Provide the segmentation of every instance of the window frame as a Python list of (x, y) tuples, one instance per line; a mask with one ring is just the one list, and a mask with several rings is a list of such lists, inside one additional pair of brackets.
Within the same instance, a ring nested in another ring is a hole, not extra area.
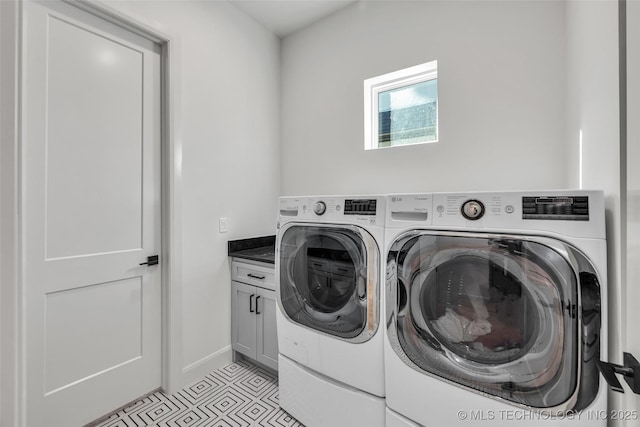
[(438, 98), (436, 95), (436, 138), (432, 141), (423, 141), (404, 144), (385, 146), (379, 146), (379, 93), (433, 80), (437, 80), (438, 76), (437, 65), (437, 59), (429, 62), (410, 67), (364, 80), (364, 149), (369, 150), (382, 149), (433, 143), (438, 142), (439, 138), (439, 127)]

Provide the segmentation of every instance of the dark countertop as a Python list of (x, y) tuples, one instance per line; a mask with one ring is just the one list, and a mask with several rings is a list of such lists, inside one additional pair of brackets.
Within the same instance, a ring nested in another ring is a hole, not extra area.
[(238, 258), (273, 264), (275, 264), (275, 235), (269, 236), (228, 241), (228, 256)]

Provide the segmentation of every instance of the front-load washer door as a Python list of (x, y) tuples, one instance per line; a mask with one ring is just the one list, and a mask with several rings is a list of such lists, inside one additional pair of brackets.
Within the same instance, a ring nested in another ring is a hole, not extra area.
[(378, 290), (379, 249), (374, 239), (367, 231), (356, 226), (290, 224), (280, 230), (279, 253), (280, 272), (278, 293), (280, 309), (290, 321), (311, 329), (352, 342), (363, 342), (374, 336), (378, 323)]
[(598, 388), (598, 373), (595, 364), (599, 354), (600, 303), (599, 284), (593, 267), (582, 253), (569, 245), (554, 239), (466, 233), (435, 233), (414, 231), (402, 235), (392, 243), (387, 260), (387, 306), (389, 339), (394, 350), (405, 363), (424, 374), (433, 375), (474, 391), (530, 408), (551, 408), (562, 412), (584, 408), (594, 399)]

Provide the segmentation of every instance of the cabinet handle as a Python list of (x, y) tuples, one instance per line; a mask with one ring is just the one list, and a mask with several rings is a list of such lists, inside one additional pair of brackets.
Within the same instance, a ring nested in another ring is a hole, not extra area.
[(260, 312), (258, 310), (258, 302), (261, 297), (262, 296), (257, 296), (256, 299), (256, 314), (260, 314)]
[(255, 295), (256, 294), (251, 294), (250, 297), (250, 312), (252, 313), (254, 312), (253, 305), (253, 299)]
[(262, 280), (264, 280), (266, 276), (260, 276), (254, 275), (250, 273), (248, 273), (247, 276), (251, 278)]

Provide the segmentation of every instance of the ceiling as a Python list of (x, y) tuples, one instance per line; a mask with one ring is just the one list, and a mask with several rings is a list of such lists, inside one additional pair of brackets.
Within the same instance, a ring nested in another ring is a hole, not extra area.
[(229, 0), (235, 5), (259, 22), (278, 36), (283, 37), (311, 24), (357, 1), (358, 0)]

